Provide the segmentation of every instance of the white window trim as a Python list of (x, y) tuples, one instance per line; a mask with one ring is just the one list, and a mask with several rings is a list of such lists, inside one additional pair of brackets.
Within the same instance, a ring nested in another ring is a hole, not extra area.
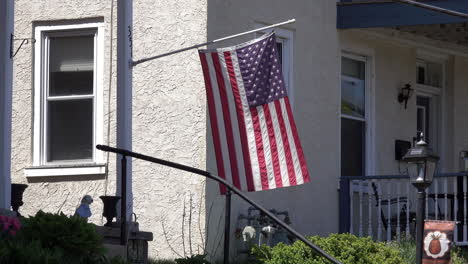
[(43, 71), (44, 56), (43, 52), (44, 46), (44, 35), (55, 31), (80, 30), (96, 30), (96, 34), (95, 45), (96, 67), (94, 75), (96, 81), (94, 95), (95, 100), (94, 105), (94, 122), (93, 126), (94, 134), (94, 144), (103, 144), (103, 80), (104, 58), (104, 27), (103, 23), (83, 23), (81, 24), (49, 26), (36, 26), (35, 33), (36, 44), (34, 48), (34, 103), (33, 148), (33, 167), (25, 169), (25, 175), (29, 177), (40, 176), (101, 174), (105, 173), (104, 157), (103, 153), (93, 148), (94, 161), (75, 161), (65, 162), (58, 164), (51, 163), (45, 164), (42, 159), (44, 154), (43, 147), (43, 136), (42, 125), (44, 92)]
[[(374, 120), (375, 112), (375, 101), (373, 88), (375, 80), (374, 77), (373, 51), (362, 52), (361, 49), (358, 53), (347, 50), (342, 50), (341, 55), (339, 58), (340, 67), (339, 76), (340, 79), (339, 84), (339, 124), (339, 152), (341, 158), (341, 118), (351, 119), (365, 122), (366, 137), (365, 142), (365, 152), (366, 166), (364, 168), (366, 175), (374, 175), (376, 170), (375, 165), (375, 136), (374, 138), (375, 124)], [(341, 58), (343, 57), (364, 62), (365, 64), (365, 118), (362, 118), (341, 114), (341, 77), (342, 79), (341, 70)], [(361, 191), (365, 193), (370, 193), (369, 186), (363, 186), (359, 187), (353, 184), (351, 187), (353, 192), (357, 192)], [(341, 172), (341, 161), (339, 165)]]
[[(294, 72), (293, 67), (294, 63), (293, 59), (294, 35), (293, 31), (291, 30), (280, 28), (275, 28), (274, 31), (277, 38), (277, 42), (281, 42), (283, 44), (283, 48), (282, 52), (283, 56), (282, 68), (284, 80), (287, 85), (287, 90), (290, 103), (293, 111), (294, 109), (294, 85), (293, 81), (294, 79), (293, 74)], [(261, 24), (259, 23), (255, 25), (258, 28), (267, 26), (267, 24)], [(264, 34), (268, 31), (262, 31), (257, 33), (256, 37)]]
[(416, 83), (415, 88), (415, 92), (416, 96), (431, 97), (433, 106), (431, 110), (432, 124), (429, 129), (432, 135), (435, 135), (435, 140), (434, 151), (438, 152), (441, 158), (439, 162), (440, 165), (439, 170), (444, 170), (446, 163), (444, 158), (446, 154), (446, 148), (444, 148), (446, 141), (446, 121), (447, 123), (446, 114), (446, 73), (448, 56), (437, 53), (432, 53), (425, 51), (417, 50), (417, 62), (421, 62), (437, 63), (442, 65), (442, 75), (441, 86), (437, 87)]

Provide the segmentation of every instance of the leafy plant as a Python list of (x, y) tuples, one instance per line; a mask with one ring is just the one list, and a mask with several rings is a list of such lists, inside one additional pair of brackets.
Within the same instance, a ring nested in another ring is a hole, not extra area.
[(32, 264), (58, 264), (62, 263), (63, 256), (63, 252), (59, 249), (50, 249), (42, 247), (39, 241), (27, 241), (15, 239), (5, 239), (0, 241), (0, 263), (14, 263), (21, 264), (25, 263)]
[[(399, 242), (395, 241), (388, 243), (388, 246), (397, 250), (401, 253), (400, 254), (404, 261), (403, 263), (410, 264), (416, 263), (416, 244), (414, 239), (403, 239)], [(452, 248), (451, 255), (451, 264), (468, 264), (468, 253), (460, 248), (454, 247), (456, 248)]]
[(103, 258), (105, 250), (102, 243), (102, 239), (97, 233), (93, 225), (88, 223), (83, 219), (79, 217), (68, 217), (62, 213), (56, 214), (46, 213), (39, 211), (36, 215), (23, 220), (23, 227), (21, 231), (21, 238), (26, 241), (38, 241), (43, 248), (60, 250), (64, 252), (69, 259), (76, 263), (89, 262)]
[[(388, 247), (383, 243), (375, 242), (368, 238), (359, 238), (350, 234), (333, 234), (326, 238), (316, 236), (308, 238), (326, 252), (345, 264), (400, 264), (404, 262), (399, 253), (396, 249)], [(254, 247), (252, 251), (253, 255), (262, 263), (269, 264), (294, 264), (298, 263), (305, 264), (324, 264), (329, 263), (326, 259), (320, 256), (301, 241), (297, 241), (292, 245), (285, 245), (281, 243), (272, 248), (267, 246)]]
[(175, 262), (178, 264), (210, 264), (210, 262), (205, 259), (206, 257), (206, 255), (202, 255), (198, 254), (200, 255), (193, 255), (189, 257), (175, 259)]

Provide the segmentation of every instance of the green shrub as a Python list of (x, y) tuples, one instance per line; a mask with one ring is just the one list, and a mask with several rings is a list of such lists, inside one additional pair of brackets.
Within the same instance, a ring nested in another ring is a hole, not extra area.
[[(372, 241), (370, 238), (359, 238), (350, 234), (333, 234), (326, 238), (315, 236), (309, 238), (312, 242), (329, 254), (345, 264), (402, 264), (404, 261), (397, 250), (386, 246), (386, 244)], [(253, 248), (252, 253), (261, 263), (270, 264), (327, 264), (330, 262), (313, 252), (310, 248), (301, 241), (297, 241), (292, 245), (285, 245), (281, 243), (272, 248), (265, 246)]]
[(211, 264), (205, 259), (206, 257), (206, 255), (193, 255), (189, 257), (175, 259), (175, 263), (178, 264)]
[(62, 213), (56, 214), (46, 213), (39, 211), (36, 215), (23, 220), (23, 226), (20, 233), (23, 240), (30, 241), (38, 241), (43, 248), (62, 250), (70, 259), (74, 260), (78, 263), (93, 259), (98, 259), (103, 257), (105, 251), (102, 243), (102, 239), (96, 232), (94, 225), (87, 223), (83, 218), (77, 217), (68, 217)]
[[(416, 263), (416, 242), (412, 239), (403, 239), (400, 241), (393, 241), (387, 244), (388, 246), (395, 249), (399, 251), (401, 256), (405, 261), (402, 263), (411, 264)], [(465, 251), (460, 248), (454, 247), (451, 252), (451, 264), (468, 264), (468, 260), (467, 259), (468, 255), (465, 249)]]
[(40, 242), (36, 241), (27, 241), (15, 239), (5, 239), (0, 241), (0, 263), (14, 263), (21, 264), (25, 263), (30, 264), (61, 264), (63, 257), (63, 252), (59, 249), (48, 249), (41, 246)]
[(39, 211), (36, 215), (28, 218), (22, 218), (22, 224), (18, 226), (19, 230), (8, 236), (3, 236), (4, 239), (0, 239), (0, 263), (33, 264), (53, 264), (57, 263), (84, 264), (123, 264), (127, 262), (117, 258), (107, 259), (104, 255), (105, 249), (103, 246), (102, 239), (96, 232), (94, 225), (87, 223), (84, 219), (77, 217), (68, 217), (62, 213), (56, 214), (46, 213)]

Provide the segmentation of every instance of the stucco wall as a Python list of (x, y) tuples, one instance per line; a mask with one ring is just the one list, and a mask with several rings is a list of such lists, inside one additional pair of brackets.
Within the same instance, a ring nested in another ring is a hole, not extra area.
[[(305, 234), (316, 234), (323, 235), (338, 231), (338, 197), (337, 193), (340, 157), (337, 146), (339, 135), (339, 68), (338, 43), (336, 27), (336, 2), (327, 0), (309, 1), (253, 0), (255, 1), (213, 0), (208, 2), (208, 38), (213, 39), (250, 29), (261, 23), (271, 24), (295, 18), (297, 22), (284, 27), (293, 32), (294, 38), (293, 56), (294, 66), (294, 115), (311, 176), (311, 183), (300, 186), (248, 194), (268, 208), (286, 210), (290, 213), (293, 227)], [(223, 224), (222, 211), (224, 200), (219, 194), (218, 185), (209, 182), (207, 189), (207, 211), (209, 215), (208, 238), (210, 251), (219, 255), (222, 251), (222, 245), (218, 246), (223, 240), (222, 230), (216, 228)], [(237, 199), (233, 200), (232, 223), (235, 228), (237, 218), (240, 213), (246, 214), (248, 205)], [(212, 142), (208, 139), (208, 169), (216, 172), (215, 156), (212, 149)], [(225, 46), (253, 38), (252, 35), (220, 45)]]
[[(205, 136), (206, 122), (204, 90), (198, 56), (194, 50), (185, 53), (142, 64), (134, 69), (133, 106), (133, 150), (204, 169), (205, 165)], [(204, 232), (204, 180), (196, 175), (191, 175), (144, 162), (134, 161), (133, 170), (134, 211), (138, 218), (140, 229), (154, 233), (154, 242), (150, 243), (150, 255), (160, 258), (176, 257), (184, 254), (184, 244), (186, 254), (197, 253), (203, 248), (201, 236)], [(107, 184), (104, 176), (61, 176), (41, 178), (25, 178), (24, 168), (32, 166), (33, 78), (33, 45), (25, 45), (15, 58), (14, 69), (12, 181), (16, 183), (28, 183), (30, 187), (25, 191), (24, 205), (21, 210), (24, 215), (33, 214), (40, 209), (50, 212), (62, 211), (70, 216), (79, 204), (81, 197), (86, 194), (92, 195), (95, 201), (91, 207), (93, 214), (91, 222), (101, 224), (102, 203), (97, 196), (115, 193), (115, 155), (110, 155), (108, 165)], [(116, 20), (117, 14), (116, 1), (62, 1), (55, 0), (33, 1), (17, 0), (15, 6), (15, 34), (18, 39), (32, 37), (34, 32), (33, 22), (42, 21), (76, 20), (92, 18), (105, 24), (104, 86), (104, 143), (114, 146), (116, 136)], [(134, 58), (138, 59), (193, 44), (206, 41), (206, 2), (202, 0), (185, 0), (176, 2), (154, 1), (134, 1), (134, 21), (133, 50)], [(111, 40), (109, 35), (113, 29), (113, 55), (110, 59)], [(111, 2), (114, 6), (113, 21), (111, 26)], [(109, 78), (111, 59), (112, 63), (112, 79)], [(182, 221), (185, 204), (185, 221)], [(192, 218), (190, 232), (188, 221)], [(163, 235), (162, 223), (166, 227)]]
[[(21, 208), (24, 215), (33, 214), (40, 209), (50, 212), (62, 211), (67, 214), (73, 214), (75, 209), (79, 205), (82, 195), (91, 194), (96, 202), (92, 206), (93, 214), (92, 222), (101, 223), (100, 211), (102, 213), (101, 204), (98, 196), (104, 194), (104, 182), (103, 177), (90, 176), (86, 177), (74, 176), (38, 178), (26, 179), (23, 168), (32, 167), (32, 132), (34, 103), (33, 92), (33, 55), (34, 43), (23, 46), (14, 59), (13, 114), (12, 155), (12, 182), (29, 184), (24, 199), (25, 205)], [(95, 21), (105, 22), (105, 66), (104, 83), (108, 83), (109, 64), (110, 2), (104, 1), (20, 1), (15, 3), (15, 38), (29, 38), (34, 37), (34, 31), (33, 22), (44, 21), (50, 21), (91, 18)], [(111, 109), (111, 130), (115, 131), (115, 122), (114, 105)], [(113, 193), (114, 177), (110, 176), (109, 183), (108, 193)], [(105, 105), (108, 106), (108, 86), (104, 85), (104, 91)], [(115, 171), (113, 161), (109, 167), (110, 175)], [(115, 102), (115, 91), (110, 100)], [(104, 127), (108, 126), (108, 121), (106, 117)], [(107, 133), (103, 136), (107, 140)]]

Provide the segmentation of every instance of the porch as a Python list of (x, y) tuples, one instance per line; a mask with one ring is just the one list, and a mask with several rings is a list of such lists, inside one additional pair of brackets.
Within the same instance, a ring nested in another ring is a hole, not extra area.
[[(379, 176), (345, 177), (340, 178), (340, 232), (348, 232), (361, 237), (369, 236), (378, 241), (400, 240), (404, 238), (414, 237), (415, 231), (416, 205), (416, 190), (411, 184), (407, 175), (383, 175)], [(436, 175), (431, 186), (427, 189), (425, 219), (436, 220), (457, 221), (457, 227), (454, 233), (454, 242), (458, 245), (468, 245), (468, 221), (467, 217), (468, 205), (468, 172), (459, 173), (440, 173)]]

